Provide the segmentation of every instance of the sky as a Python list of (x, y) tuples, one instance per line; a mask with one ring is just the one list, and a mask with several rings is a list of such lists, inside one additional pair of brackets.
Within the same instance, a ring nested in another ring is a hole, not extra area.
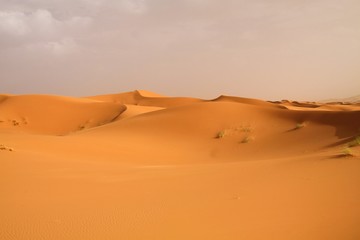
[(155, 0), (0, 0), (0, 93), (19, 94), (51, 94), (73, 96), (84, 96), (131, 91), (137, 89), (143, 89), (171, 96), (189, 96), (210, 99), (222, 94), (271, 100), (291, 99), (296, 100), (315, 100), (347, 97), (360, 94), (360, 0)]

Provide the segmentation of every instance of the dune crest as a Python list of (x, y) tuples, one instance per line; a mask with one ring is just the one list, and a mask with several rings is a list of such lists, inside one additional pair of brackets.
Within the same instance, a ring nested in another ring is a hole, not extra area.
[(273, 103), (264, 101), (262, 100), (247, 98), (231, 96), (222, 95), (210, 101), (219, 102), (217, 101), (224, 102), (234, 102), (247, 104), (251, 105), (262, 106), (272, 107), (285, 109), (287, 108)]
[(158, 98), (167, 97), (165, 96), (160, 94), (145, 90), (135, 90), (135, 92), (137, 92), (140, 96), (145, 97), (160, 97)]
[(148, 106), (155, 107), (160, 107), (164, 108), (180, 106), (194, 103), (204, 101), (199, 99), (186, 97), (159, 97), (159, 95), (142, 90), (143, 91), (134, 90), (136, 91), (117, 94), (101, 95), (88, 97), (86, 98), (103, 101), (113, 102), (132, 105)]

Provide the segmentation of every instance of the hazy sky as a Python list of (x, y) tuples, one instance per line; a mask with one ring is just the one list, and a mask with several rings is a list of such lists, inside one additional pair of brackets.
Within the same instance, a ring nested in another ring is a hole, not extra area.
[(311, 100), (350, 96), (360, 94), (360, 0), (129, 0), (0, 0), (0, 93), (42, 93), (81, 96), (144, 89), (171, 96), (193, 96), (205, 98), (213, 98), (221, 94), (268, 99), (286, 99)]

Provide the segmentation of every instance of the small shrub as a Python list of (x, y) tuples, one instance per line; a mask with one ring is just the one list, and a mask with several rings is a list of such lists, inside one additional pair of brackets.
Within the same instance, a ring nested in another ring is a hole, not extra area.
[(241, 125), (239, 126), (231, 127), (224, 129), (221, 131), (217, 133), (216, 138), (222, 138), (226, 136), (235, 135), (239, 134), (240, 133), (244, 133), (251, 134), (249, 133), (253, 131), (253, 127), (252, 129), (251, 125)]
[(344, 148), (342, 151), (342, 155), (345, 156), (354, 156), (352, 150), (348, 147)]
[(295, 127), (296, 130), (300, 129), (305, 127), (305, 123), (303, 122), (301, 123), (297, 123)]
[(242, 140), (241, 143), (247, 143), (251, 141), (253, 139), (249, 136), (245, 136)]
[(22, 123), (26, 125), (28, 124), (28, 122), (26, 118), (24, 116), (22, 119)]
[(14, 126), (19, 126), (20, 124), (18, 121), (14, 120), (12, 120), (13, 127)]
[(360, 136), (357, 137), (352, 141), (348, 144), (349, 149), (351, 147), (359, 146), (360, 144)]
[(219, 139), (224, 137), (226, 135), (226, 131), (224, 130), (220, 131), (217, 135), (216, 138), (220, 138)]
[(13, 151), (13, 149), (1, 144), (0, 145), (0, 150), (7, 151)]
[(243, 132), (245, 133), (248, 133), (252, 131), (252, 127), (249, 125), (242, 125), (237, 127), (233, 130)]
[(243, 127), (242, 131), (248, 133), (252, 131), (252, 128), (249, 126), (245, 126), (247, 127)]

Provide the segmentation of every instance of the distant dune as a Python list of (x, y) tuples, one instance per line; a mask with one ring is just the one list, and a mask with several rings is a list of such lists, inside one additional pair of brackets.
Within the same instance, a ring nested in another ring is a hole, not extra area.
[(9, 240), (36, 239), (87, 239), (151, 239), (198, 239), (295, 240), (312, 239), (317, 240), (360, 239), (360, 127), (360, 105), (357, 100), (326, 103), (302, 102), (287, 100), (272, 102), (233, 96), (223, 96), (209, 100), (194, 98), (164, 96), (144, 90), (138, 90), (131, 92), (77, 98), (47, 95), (0, 95), (0, 192), (0, 239)]
[(320, 101), (323, 103), (347, 103), (356, 104), (360, 104), (360, 95), (356, 95), (358, 96), (348, 97), (350, 98), (336, 99), (331, 99)]

